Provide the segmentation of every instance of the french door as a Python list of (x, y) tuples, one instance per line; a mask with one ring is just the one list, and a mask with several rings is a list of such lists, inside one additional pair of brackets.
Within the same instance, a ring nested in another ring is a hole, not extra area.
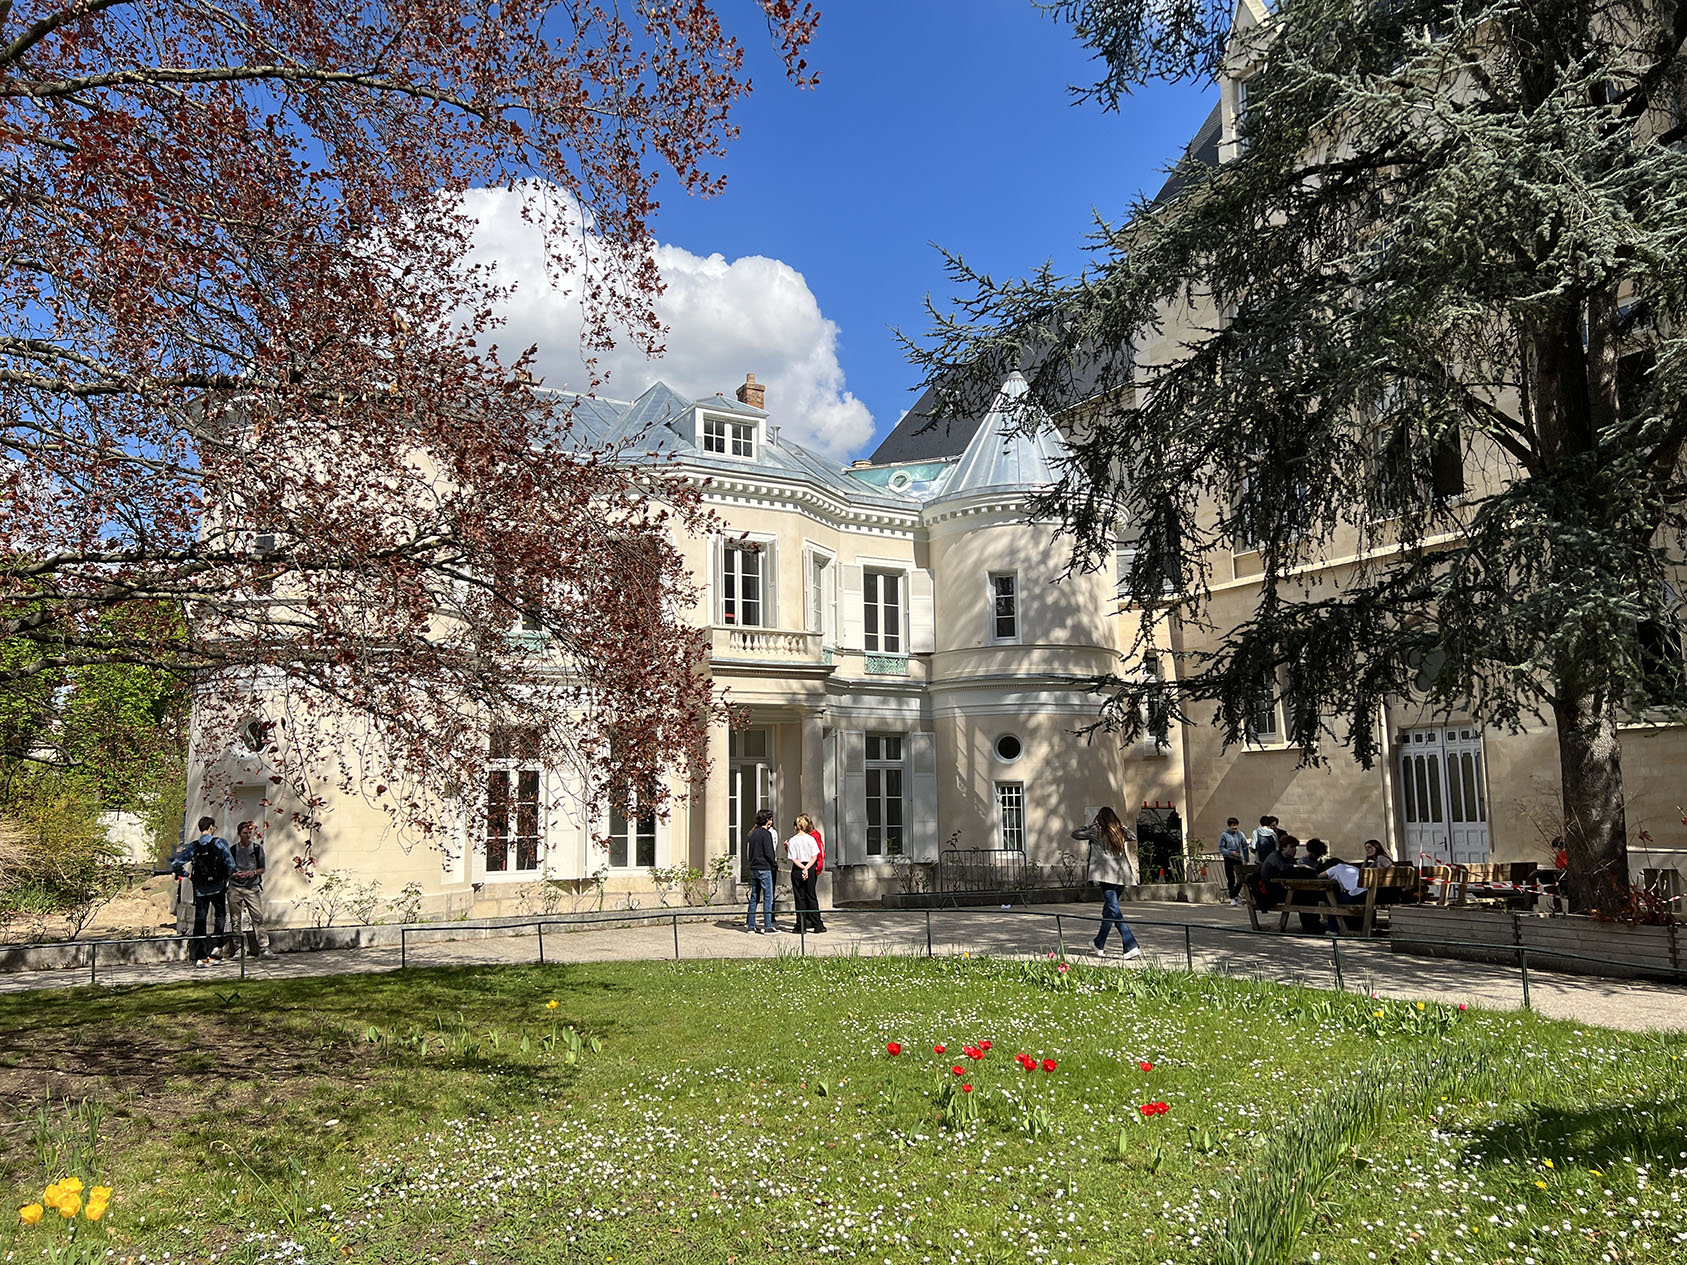
[[(734, 732), (729, 739), (729, 852), (739, 859), (741, 877), (747, 879), (745, 868), (745, 842), (753, 829), (758, 810), (765, 808), (776, 812), (777, 772), (771, 760), (770, 733), (764, 729), (748, 729)], [(779, 834), (776, 815), (774, 834)]]
[(1398, 736), (1399, 783), (1405, 848), (1398, 860), (1404, 864), (1436, 863), (1481, 864), (1490, 860), (1491, 846), (1480, 730), (1467, 725), (1406, 730)]

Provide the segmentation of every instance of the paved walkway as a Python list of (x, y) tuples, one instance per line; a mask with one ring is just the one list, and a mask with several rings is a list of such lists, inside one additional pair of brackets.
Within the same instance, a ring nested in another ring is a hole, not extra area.
[[(1393, 954), (1384, 942), (1343, 938), (1335, 951), (1327, 938), (1250, 933), (1245, 911), (1231, 908), (1142, 902), (1125, 908), (1149, 962), (1334, 989), (1338, 954), (1342, 986), (1400, 999), (1467, 1003), (1495, 1009), (1516, 1009), (1524, 1001), (1517, 969)], [(739, 918), (678, 923), (679, 958), (754, 958), (790, 954), (927, 954), (927, 918), (919, 911), (827, 910), (828, 935), (747, 935)], [(1087, 956), (1097, 923), (1091, 906), (1052, 905), (1019, 909), (974, 908), (934, 911), (930, 916), (931, 953), (1039, 957), (1065, 946), (1072, 957)], [(1608, 980), (1530, 969), (1530, 1003), (1542, 1015), (1638, 1031), (1687, 1029), (1687, 988), (1663, 984)], [(638, 925), (576, 930), (548, 926), (544, 938), (545, 961), (563, 963), (675, 958), (675, 924), (654, 920)], [(532, 962), (538, 959), (538, 938), (531, 927), (507, 935), (468, 939), (451, 923), (412, 927), (406, 959), (410, 966), (450, 966)], [(281, 979), (400, 970), (397, 947), (309, 952), (247, 962), (248, 979)], [(100, 985), (141, 985), (197, 979), (230, 980), (239, 970), (232, 962), (206, 971), (177, 963), (100, 967)], [(75, 969), (19, 972), (0, 976), (0, 993), (86, 984), (87, 966)]]

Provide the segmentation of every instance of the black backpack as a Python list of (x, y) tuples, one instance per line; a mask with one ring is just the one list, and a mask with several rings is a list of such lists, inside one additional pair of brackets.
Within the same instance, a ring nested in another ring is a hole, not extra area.
[[(196, 887), (208, 891), (226, 886), (230, 876), (230, 866), (227, 859), (226, 844), (221, 839), (202, 838), (195, 841), (191, 862), (193, 879)], [(223, 843), (223, 848), (216, 847), (217, 843)]]

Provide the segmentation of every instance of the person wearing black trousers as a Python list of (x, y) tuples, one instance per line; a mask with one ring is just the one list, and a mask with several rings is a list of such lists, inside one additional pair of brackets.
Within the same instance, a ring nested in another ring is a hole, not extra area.
[(816, 887), (820, 848), (810, 820), (806, 814), (798, 817), (794, 824), (794, 833), (786, 842), (786, 853), (792, 864), (791, 875), (798, 932), (822, 933), (827, 930), (820, 917)]

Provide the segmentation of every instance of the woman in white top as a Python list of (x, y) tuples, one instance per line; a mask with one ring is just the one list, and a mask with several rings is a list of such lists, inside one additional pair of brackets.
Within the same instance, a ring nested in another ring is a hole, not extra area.
[(1109, 928), (1117, 927), (1124, 957), (1130, 960), (1140, 956), (1140, 949), (1133, 933), (1122, 917), (1118, 895), (1135, 881), (1127, 846), (1134, 838), (1111, 807), (1102, 807), (1093, 822), (1072, 832), (1073, 838), (1087, 840), (1090, 845), (1089, 876), (1102, 890), (1102, 921), (1093, 945), (1096, 956), (1104, 956)]
[(794, 833), (785, 843), (787, 856), (793, 866), (791, 872), (797, 930), (823, 934), (826, 928), (820, 917), (816, 890), (817, 872), (815, 867), (820, 850), (814, 835), (804, 828), (806, 815), (794, 822)]

